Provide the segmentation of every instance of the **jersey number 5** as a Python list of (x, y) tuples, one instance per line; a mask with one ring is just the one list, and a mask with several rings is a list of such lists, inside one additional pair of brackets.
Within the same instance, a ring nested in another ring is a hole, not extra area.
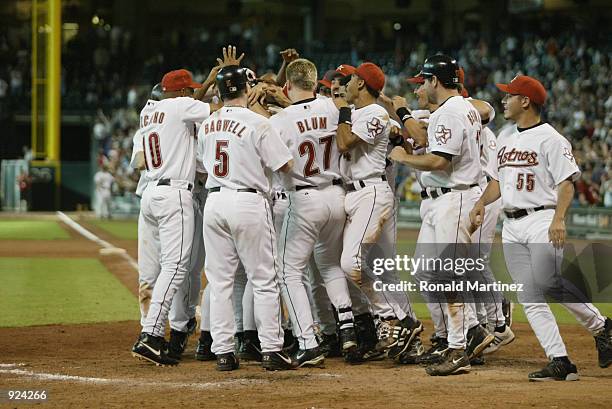
[[(319, 174), (320, 172), (319, 168), (315, 165), (314, 165), (316, 157), (316, 149), (312, 141), (304, 141), (299, 146), (299, 153), (301, 157), (308, 155), (308, 157), (303, 172), (305, 177), (310, 177)], [(332, 135), (319, 138), (319, 144), (324, 144), (324, 161), (323, 165), (325, 170), (329, 169), (331, 160), (331, 148), (333, 140), (333, 135)]]
[(516, 189), (520, 191), (521, 190), (525, 187), (527, 192), (533, 192), (535, 187), (535, 176), (534, 174), (530, 174), (518, 173), (517, 178), (517, 180)]
[[(150, 153), (151, 159), (151, 166), (154, 170), (160, 168), (162, 164), (162, 160), (160, 142), (159, 135), (155, 132), (148, 135), (148, 145)], [(146, 160), (146, 155), (145, 157), (145, 165), (148, 171), (149, 167)], [(144, 147), (144, 140), (143, 145)]]
[(229, 141), (227, 140), (218, 140), (216, 143), (215, 155), (215, 159), (217, 162), (214, 167), (214, 176), (222, 178), (227, 176), (229, 172), (229, 157), (228, 153), (225, 149), (228, 147)]

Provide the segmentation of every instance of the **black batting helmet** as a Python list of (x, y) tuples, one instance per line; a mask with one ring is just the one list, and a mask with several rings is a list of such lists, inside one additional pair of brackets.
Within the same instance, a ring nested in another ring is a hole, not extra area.
[(441, 83), (446, 87), (451, 87), (459, 84), (459, 72), (460, 68), (456, 60), (446, 55), (440, 54), (429, 57), (425, 61), (422, 70), (418, 75), (426, 78), (430, 78), (435, 75)]
[(221, 69), (216, 76), (216, 83), (222, 99), (229, 99), (237, 97), (241, 91), (246, 89), (246, 85), (248, 81), (247, 76), (247, 69), (236, 65), (230, 65)]
[(151, 100), (160, 101), (163, 97), (162, 98), (163, 91), (161, 83), (157, 83), (152, 89), (151, 91), (150, 98)]

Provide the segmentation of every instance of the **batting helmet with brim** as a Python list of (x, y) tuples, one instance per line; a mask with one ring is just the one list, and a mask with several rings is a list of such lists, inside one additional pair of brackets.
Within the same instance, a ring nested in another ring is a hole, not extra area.
[(159, 101), (162, 99), (163, 89), (161, 83), (157, 83), (151, 90), (150, 99), (155, 101)]
[(246, 86), (248, 81), (247, 74), (247, 69), (236, 65), (231, 65), (223, 68), (216, 74), (216, 84), (220, 94), (223, 99), (233, 98), (237, 97), (242, 90), (246, 90)]
[(459, 78), (459, 72), (460, 68), (456, 60), (446, 55), (438, 54), (426, 59), (422, 68), (418, 75), (425, 78), (430, 78), (434, 76), (445, 86), (449, 87), (460, 83)]

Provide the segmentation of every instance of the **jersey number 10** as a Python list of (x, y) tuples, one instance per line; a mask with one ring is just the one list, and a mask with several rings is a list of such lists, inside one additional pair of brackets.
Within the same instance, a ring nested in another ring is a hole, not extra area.
[[(160, 142), (159, 135), (155, 132), (148, 135), (148, 145), (150, 153), (151, 161), (151, 167), (148, 163), (145, 156), (145, 164), (147, 171), (151, 168), (156, 169), (160, 168), (162, 165), (162, 160)], [(145, 138), (143, 135), (143, 147), (146, 147), (144, 139)]]

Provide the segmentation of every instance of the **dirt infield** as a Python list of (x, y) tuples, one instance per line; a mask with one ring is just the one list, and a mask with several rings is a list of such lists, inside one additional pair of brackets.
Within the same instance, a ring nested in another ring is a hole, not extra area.
[[(87, 325), (59, 325), (17, 328), (0, 328), (0, 389), (47, 390), (49, 399), (42, 407), (81, 408), (116, 407), (127, 408), (188, 407), (235, 408), (412, 408), (509, 407), (608, 408), (612, 406), (612, 368), (606, 370), (598, 368), (594, 340), (584, 329), (576, 325), (560, 326), (570, 354), (577, 365), (582, 379), (578, 382), (554, 382), (542, 384), (527, 383), (527, 373), (543, 366), (547, 362), (532, 332), (526, 324), (517, 324), (514, 329), (518, 339), (490, 358), (485, 366), (475, 368), (467, 375), (438, 378), (429, 377), (420, 366), (398, 366), (386, 361), (350, 366), (338, 359), (327, 359), (325, 369), (302, 369), (288, 372), (266, 373), (255, 363), (242, 363), (241, 370), (228, 373), (216, 372), (213, 362), (198, 362), (193, 359), (195, 337), (191, 339), (184, 361), (177, 368), (158, 368), (131, 358), (130, 349), (140, 329), (138, 321)], [(17, 256), (96, 257), (136, 295), (137, 272), (124, 260), (117, 256), (99, 256), (99, 246), (82, 238), (69, 229), (72, 239), (53, 242), (34, 241), (22, 242), (0, 241), (0, 257)], [(82, 224), (102, 238), (126, 249), (132, 257), (136, 257), (136, 242), (120, 241), (92, 225)], [(427, 340), (431, 330), (431, 323), (425, 320), (426, 332), (422, 340)], [(30, 407), (30, 404), (15, 404), (8, 407)], [(0, 408), (7, 403), (0, 400)]]

